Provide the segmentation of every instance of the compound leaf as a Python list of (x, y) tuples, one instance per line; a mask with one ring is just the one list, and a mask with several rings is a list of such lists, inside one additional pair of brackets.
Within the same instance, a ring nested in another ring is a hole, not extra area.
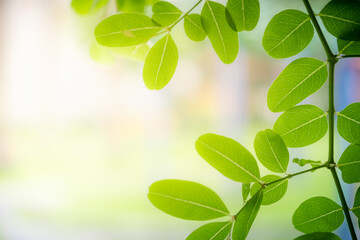
[(360, 2), (356, 1), (331, 1), (320, 11), (319, 15), (321, 18), (326, 29), (333, 35), (338, 38), (345, 40), (353, 40), (357, 41), (360, 40)]
[(235, 31), (232, 30), (227, 21), (226, 15), (226, 11), (225, 7), (221, 4), (216, 2), (210, 1), (206, 1), (203, 7), (201, 14), (202, 18), (201, 19), (204, 30), (208, 37), (215, 51), (222, 62), (229, 64), (233, 62), (236, 58), (239, 50), (238, 35)]
[(337, 113), (338, 117), (337, 128), (340, 135), (343, 138), (347, 141), (351, 143), (355, 143), (360, 144), (360, 102), (356, 102), (358, 103), (353, 103), (349, 105), (343, 110), (341, 112)]
[(201, 15), (197, 14), (191, 14), (187, 16), (186, 15), (184, 22), (184, 27), (186, 35), (192, 40), (195, 41), (202, 41), (206, 38), (206, 34), (203, 28), (201, 21)]
[(231, 24), (228, 25), (232, 26), (233, 23), (235, 28), (234, 30), (238, 32), (244, 31), (249, 31), (253, 30), (256, 26), (259, 20), (260, 14), (260, 7), (259, 0), (229, 0), (227, 4), (228, 15), (228, 20)]
[(163, 26), (169, 26), (179, 19), (181, 17), (182, 13), (177, 7), (172, 4), (168, 2), (162, 1), (155, 3), (152, 8), (153, 14), (152, 19), (157, 23)]
[[(289, 179), (285, 179), (283, 180), (278, 182), (270, 185), (266, 187), (263, 191), (263, 196), (262, 205), (269, 205), (274, 203), (280, 200), (285, 194), (287, 190), (288, 180)], [(266, 183), (267, 183), (281, 179), (281, 177), (274, 175), (267, 175), (262, 178), (261, 179)], [(258, 183), (254, 183), (254, 184), (251, 189), (250, 193), (253, 195), (261, 189), (261, 185)]]
[(169, 82), (174, 74), (178, 63), (178, 51), (177, 47), (170, 34), (168, 34), (156, 43), (151, 49), (145, 60), (143, 71), (143, 77), (146, 87), (151, 90), (159, 90), (166, 86)]
[(292, 62), (283, 70), (270, 87), (267, 97), (267, 102), (269, 109), (273, 112), (279, 112), (284, 111), (296, 105), (320, 89), (327, 79), (328, 73), (326, 63), (313, 58), (301, 58)]
[(203, 226), (197, 229), (189, 235), (186, 239), (187, 240), (200, 240), (198, 239), (205, 240), (223, 240), (227, 238), (230, 233), (232, 225), (231, 221), (227, 222), (220, 222), (210, 223)]
[(299, 53), (310, 43), (314, 34), (314, 30), (312, 25), (310, 21), (310, 17), (306, 14), (297, 10), (289, 9), (279, 13), (272, 18), (265, 30), (262, 42), (265, 50), (271, 57), (276, 58), (285, 58), (290, 57)]
[(271, 171), (285, 173), (289, 162), (289, 153), (287, 148), (283, 140), (279, 134), (270, 129), (266, 129), (266, 130), (258, 132), (255, 138), (254, 146), (256, 154), (259, 160), (265, 167)]
[(336, 230), (342, 224), (344, 220), (344, 216), (342, 211), (342, 207), (329, 198), (323, 197), (313, 197), (303, 202), (296, 210), (293, 216), (292, 221), (296, 229), (300, 231), (305, 233), (322, 232), (330, 232)]
[(300, 236), (294, 239), (295, 240), (340, 240), (342, 239), (335, 234), (330, 232), (315, 232), (317, 233), (312, 233)]
[(148, 197), (153, 205), (162, 211), (172, 216), (188, 220), (208, 220), (230, 215), (228, 210), (218, 195), (210, 189), (200, 184), (191, 181), (175, 180), (162, 180), (152, 184), (150, 187)]
[(337, 43), (338, 47), (339, 55), (341, 54), (350, 55), (355, 55), (360, 54), (360, 41), (347, 41), (339, 39), (337, 39)]
[(353, 208), (351, 210), (355, 215), (358, 218), (360, 218), (360, 187), (359, 187), (356, 192), (354, 201)]
[(108, 3), (108, 0), (72, 0), (71, 3), (72, 8), (74, 9), (77, 14), (83, 15), (90, 14), (99, 10), (103, 7)]
[(274, 125), (273, 129), (283, 138), (286, 145), (293, 148), (302, 147), (312, 144), (320, 140), (326, 133), (328, 127), (326, 117), (327, 113), (317, 107), (313, 105), (300, 105), (289, 109), (282, 114), (277, 120)]
[(226, 137), (214, 134), (209, 133), (199, 137), (195, 144), (197, 152), (201, 155), (200, 156), (216, 169), (225, 176), (235, 181), (244, 183), (248, 183), (252, 182), (259, 181), (260, 175), (258, 166), (256, 161), (250, 152), (240, 144), (234, 140)]
[(243, 200), (245, 203), (250, 193), (251, 184), (249, 183), (243, 183), (242, 186), (242, 192)]
[(355, 183), (360, 182), (360, 145), (356, 144), (350, 144), (345, 150), (342, 154), (338, 163), (339, 164), (337, 164), (342, 173), (342, 177), (344, 182), (349, 183)]
[(98, 43), (105, 46), (112, 47), (121, 47), (134, 46), (139, 45), (146, 42), (158, 32), (162, 28), (154, 24), (149, 17), (139, 13), (121, 13), (109, 17), (105, 19), (98, 24), (95, 29), (95, 36)]

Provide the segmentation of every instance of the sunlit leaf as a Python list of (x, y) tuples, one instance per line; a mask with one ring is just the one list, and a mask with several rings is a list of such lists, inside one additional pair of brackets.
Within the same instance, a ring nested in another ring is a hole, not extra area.
[(186, 239), (187, 240), (223, 240), (227, 238), (227, 237), (230, 233), (232, 225), (231, 221), (227, 222), (220, 222), (210, 223), (203, 226), (197, 229), (189, 235)]
[[(266, 187), (263, 191), (263, 196), (262, 205), (269, 205), (274, 203), (280, 200), (285, 194), (287, 190), (288, 180), (289, 179), (285, 179), (283, 180), (278, 182), (270, 185)], [(260, 179), (267, 183), (277, 180), (281, 179), (281, 177), (274, 175), (267, 175)], [(254, 183), (254, 184), (251, 188), (251, 195), (253, 195), (261, 189), (261, 185), (258, 183)]]
[(162, 1), (158, 1), (160, 2), (155, 3), (152, 8), (153, 14), (152, 19), (159, 24), (163, 26), (169, 26), (173, 23), (179, 19), (182, 14), (182, 13), (177, 7), (172, 4), (168, 2)]
[(138, 12), (140, 13), (144, 12), (145, 2), (146, 4), (145, 0), (116, 0), (117, 6), (118, 11), (125, 12)]
[(146, 87), (151, 90), (159, 90), (166, 86), (169, 82), (174, 74), (178, 63), (178, 51), (177, 47), (170, 34), (168, 34), (156, 43), (151, 49), (145, 61), (144, 66), (143, 73), (143, 77)]
[(76, 11), (75, 12), (81, 15), (90, 14), (94, 12), (95, 12), (103, 7), (107, 4), (109, 0), (72, 0), (71, 3), (72, 8)]
[(353, 103), (349, 105), (343, 110), (341, 112), (337, 113), (338, 117), (337, 128), (340, 135), (342, 137), (347, 141), (351, 143), (355, 143), (360, 144), (360, 102), (356, 102), (358, 103)]
[(312, 25), (310, 21), (310, 17), (306, 14), (297, 10), (289, 9), (279, 13), (272, 18), (265, 30), (262, 42), (265, 50), (271, 57), (278, 58), (285, 58), (290, 57), (299, 53), (310, 43), (312, 39), (314, 34), (314, 30)]
[(259, 181), (260, 175), (258, 166), (255, 159), (249, 151), (240, 144), (234, 140), (226, 137), (214, 134), (208, 134), (200, 136), (196, 142), (196, 149), (202, 158), (205, 160), (216, 169), (225, 176), (235, 181), (246, 183), (252, 182)]
[(162, 28), (154, 24), (149, 17), (139, 13), (121, 13), (109, 17), (105, 19), (96, 26), (95, 31), (95, 36), (98, 43), (105, 46), (112, 47), (119, 47), (134, 46), (139, 45), (146, 42), (158, 32)]
[(344, 182), (349, 183), (355, 183), (360, 182), (360, 145), (356, 144), (351, 144), (351, 145), (347, 147), (345, 151), (343, 152), (337, 165), (341, 171)]
[(267, 103), (270, 110), (274, 112), (279, 112), (284, 111), (296, 105), (320, 89), (327, 80), (328, 73), (326, 63), (313, 58), (301, 58), (292, 62), (283, 70), (270, 87), (267, 97)]
[(292, 221), (296, 229), (300, 231), (305, 233), (322, 232), (330, 232), (336, 230), (342, 224), (344, 220), (344, 216), (342, 211), (342, 207), (329, 198), (323, 197), (313, 197), (303, 202), (296, 210), (293, 216)]
[(232, 239), (241, 240), (245, 240), (255, 219), (258, 212), (260, 208), (263, 196), (263, 192), (262, 191), (258, 191), (242, 208), (236, 217), (235, 223), (234, 226), (232, 233)]
[(250, 183), (243, 183), (242, 186), (242, 192), (243, 200), (245, 203), (250, 193), (250, 189), (251, 185)]
[(236, 32), (231, 29), (227, 22), (226, 15), (226, 8), (221, 4), (216, 2), (210, 1), (206, 1), (202, 10), (201, 14), (202, 18), (202, 23), (204, 30), (208, 37), (215, 51), (223, 63), (229, 64), (233, 62), (236, 58), (239, 50), (238, 35)]
[(210, 189), (200, 184), (194, 182), (179, 180), (163, 180), (153, 183), (150, 187), (148, 197), (153, 205), (162, 211), (175, 217), (190, 220), (208, 220), (230, 215), (228, 210), (218, 195)]
[(312, 233), (300, 236), (294, 239), (295, 240), (340, 240), (342, 239), (333, 233), (329, 232), (315, 232), (317, 233)]
[(270, 129), (266, 129), (266, 130), (258, 132), (255, 138), (254, 146), (256, 154), (260, 162), (268, 169), (274, 172), (280, 172), (285, 173), (289, 162), (289, 153), (287, 148), (282, 138), (277, 133)]
[(197, 14), (191, 14), (187, 16), (186, 15), (184, 22), (184, 27), (186, 35), (192, 40), (195, 41), (202, 41), (206, 38), (206, 34), (203, 28), (201, 20), (201, 15)]
[(253, 30), (256, 26), (259, 20), (260, 14), (260, 7), (259, 0), (229, 0), (227, 3), (227, 8), (229, 15), (235, 26), (234, 30), (240, 32), (246, 30), (244, 31), (249, 31)]
[(333, 35), (338, 38), (345, 40), (356, 40), (356, 41), (360, 40), (360, 1), (331, 1), (320, 11), (319, 15), (321, 18), (326, 29)]
[(293, 148), (302, 147), (312, 144), (320, 140), (326, 134), (328, 126), (326, 118), (327, 113), (317, 107), (313, 105), (300, 105), (289, 109), (282, 114), (277, 120), (274, 125), (274, 130), (283, 138), (286, 145)]
[(360, 187), (359, 187), (356, 192), (354, 201), (353, 208), (351, 210), (355, 215), (358, 218), (360, 218)]
[(351, 55), (355, 55), (360, 54), (360, 41), (347, 41), (339, 39), (337, 39), (337, 42), (339, 54)]
[(322, 163), (321, 161), (317, 161), (304, 159), (295, 158), (294, 157), (293, 162), (299, 165), (300, 166), (304, 166), (308, 164), (312, 166), (312, 167), (316, 167), (321, 165)]

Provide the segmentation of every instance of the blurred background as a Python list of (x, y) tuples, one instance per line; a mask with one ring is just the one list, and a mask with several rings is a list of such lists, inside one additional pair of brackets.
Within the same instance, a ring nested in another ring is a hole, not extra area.
[[(287, 8), (304, 9), (301, 1), (261, 0), (261, 21), (255, 31), (239, 33), (240, 54), (232, 65), (224, 65), (218, 59), (207, 40), (201, 43), (190, 42), (186, 37), (181, 23), (176, 27), (174, 35), (179, 48), (180, 61), (175, 75), (169, 85), (160, 91), (148, 91), (142, 81), (142, 54), (135, 55), (127, 49), (108, 50), (95, 44), (93, 34), (94, 25), (117, 10), (111, 6), (87, 16), (80, 16), (71, 8), (69, 0), (0, 0), (0, 222), (0, 240), (7, 240), (183, 240), (191, 231), (205, 223), (178, 220), (155, 209), (147, 199), (148, 187), (156, 180), (174, 178), (196, 181), (215, 190), (234, 213), (242, 206), (241, 185), (224, 177), (199, 157), (193, 145), (198, 136), (210, 132), (232, 137), (254, 153), (253, 142), (257, 131), (272, 127), (277, 115), (270, 112), (266, 105), (266, 94), (271, 83), (286, 65), (299, 56), (282, 60), (271, 59), (260, 46), (266, 24), (274, 14)], [(329, 171), (321, 170), (314, 174), (303, 175), (290, 180), (287, 193), (282, 200), (273, 205), (262, 207), (247, 239), (288, 240), (300, 235), (293, 227), (291, 221), (292, 214), (301, 202), (312, 196), (327, 196), (338, 200)], [(360, 100), (360, 59), (346, 59), (337, 65), (336, 110), (342, 110), (347, 104)], [(291, 156), (326, 161), (327, 142), (325, 138), (310, 147), (291, 150)], [(327, 60), (316, 35), (311, 44), (301, 55)], [(306, 101), (327, 109), (327, 85)], [(194, 4), (194, 0), (171, 0), (184, 12)], [(343, 184), (351, 207), (355, 186)], [(328, 0), (313, 0), (314, 9), (317, 13)], [(344, 239), (350, 239), (345, 224), (336, 232)], [(346, 143), (337, 136), (337, 154), (346, 147)], [(289, 173), (304, 169), (291, 163)], [(337, 51), (335, 38), (328, 36), (333, 50)], [(262, 176), (268, 173), (266, 169), (261, 168)]]

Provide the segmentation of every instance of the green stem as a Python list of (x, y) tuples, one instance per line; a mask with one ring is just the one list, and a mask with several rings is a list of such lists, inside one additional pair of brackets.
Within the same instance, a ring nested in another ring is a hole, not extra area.
[(174, 23), (169, 27), (169, 31), (170, 30), (175, 26), (183, 19), (191, 13), (203, 0), (199, 0), (191, 9), (184, 14)]
[(360, 56), (360, 55), (345, 55), (337, 57), (340, 59), (345, 58), (359, 58)]

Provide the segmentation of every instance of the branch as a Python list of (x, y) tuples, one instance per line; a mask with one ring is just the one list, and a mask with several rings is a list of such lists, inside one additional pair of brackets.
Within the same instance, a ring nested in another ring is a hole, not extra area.
[(191, 9), (184, 14), (174, 23), (169, 27), (169, 31), (170, 30), (175, 26), (183, 19), (191, 13), (203, 0), (199, 0)]

